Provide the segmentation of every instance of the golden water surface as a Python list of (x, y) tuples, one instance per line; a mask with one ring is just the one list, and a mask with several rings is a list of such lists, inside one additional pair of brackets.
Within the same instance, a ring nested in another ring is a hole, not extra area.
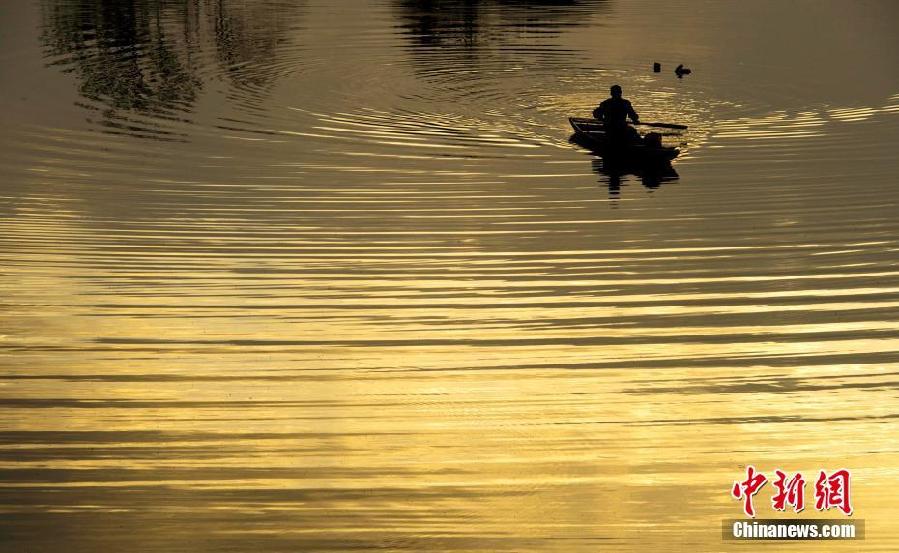
[[(867, 524), (864, 542), (755, 542), (751, 550), (898, 550), (899, 228), (899, 90), (898, 8), (891, 2), (635, 2), (371, 1), (33, 0), (0, 6), (0, 369), (0, 548), (4, 551), (708, 551), (748, 549), (721, 539), (721, 520), (743, 516), (729, 489), (750, 463), (773, 479), (774, 468), (806, 474), (807, 509), (798, 515), (771, 510), (771, 483), (755, 497), (760, 517), (848, 518), (814, 510), (812, 483), (818, 470), (851, 469), (854, 516)], [(568, 115), (585, 116), (617, 81), (645, 120), (688, 124), (685, 135), (664, 137), (683, 151), (665, 178), (616, 171), (569, 140)], [(681, 62), (694, 70), (681, 80), (671, 70)]]

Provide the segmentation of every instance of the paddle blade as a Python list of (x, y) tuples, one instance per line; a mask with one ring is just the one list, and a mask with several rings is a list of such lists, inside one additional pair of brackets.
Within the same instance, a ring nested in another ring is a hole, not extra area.
[(667, 123), (655, 122), (641, 122), (633, 124), (637, 125), (641, 125), (653, 127), (686, 130), (688, 127), (685, 125)]

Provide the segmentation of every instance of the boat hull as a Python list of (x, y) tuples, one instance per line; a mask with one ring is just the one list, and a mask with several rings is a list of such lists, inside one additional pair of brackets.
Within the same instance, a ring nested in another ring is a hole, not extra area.
[(656, 147), (640, 144), (626, 144), (610, 141), (601, 122), (595, 119), (579, 118), (569, 118), (570, 123), (575, 132), (572, 140), (595, 151), (605, 158), (610, 158), (624, 162), (643, 164), (653, 164), (669, 162), (680, 154), (677, 148), (664, 146)]

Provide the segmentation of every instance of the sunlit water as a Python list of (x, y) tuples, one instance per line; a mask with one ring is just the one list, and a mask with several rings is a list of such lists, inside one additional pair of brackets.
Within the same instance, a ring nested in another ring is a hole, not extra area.
[[(339, 551), (358, 549), (460, 551), (728, 550), (736, 546), (721, 539), (721, 520), (742, 515), (729, 490), (750, 463), (764, 471), (852, 468), (854, 516), (868, 523), (865, 543), (766, 544), (766, 549), (895, 551), (899, 546), (896, 503), (899, 336), (897, 141), (899, 137), (899, 10), (893, 2), (505, 2), (41, 0), (0, 6), (0, 143), (0, 349), (0, 548), (6, 551)], [(661, 180), (611, 172), (592, 154), (569, 142), (568, 115), (585, 116), (617, 81), (645, 120), (684, 123), (690, 130), (664, 139), (682, 149), (672, 174)], [(755, 500), (764, 517), (778, 517), (770, 508), (770, 486)], [(671, 72), (679, 62), (694, 70), (681, 80)], [(808, 507), (800, 516), (840, 518)]]

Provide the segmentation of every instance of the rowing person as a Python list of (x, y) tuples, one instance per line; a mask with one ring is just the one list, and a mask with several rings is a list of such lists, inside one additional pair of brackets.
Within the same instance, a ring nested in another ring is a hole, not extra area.
[(598, 107), (594, 109), (593, 114), (595, 119), (602, 121), (605, 131), (612, 141), (640, 142), (641, 138), (635, 129), (627, 124), (628, 116), (635, 124), (639, 122), (639, 117), (628, 100), (622, 98), (622, 88), (617, 84), (610, 87), (611, 97), (600, 103)]

